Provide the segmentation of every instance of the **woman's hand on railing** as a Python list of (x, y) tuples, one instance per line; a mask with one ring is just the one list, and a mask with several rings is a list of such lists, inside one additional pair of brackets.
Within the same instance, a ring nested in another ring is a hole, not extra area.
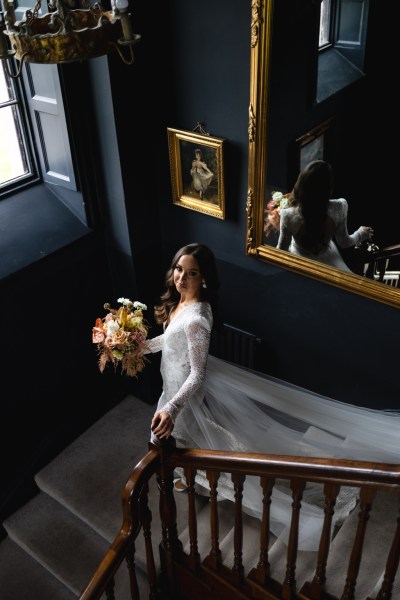
[(164, 438), (168, 439), (172, 432), (174, 428), (174, 423), (170, 414), (164, 411), (157, 411), (154, 416), (151, 422), (151, 429), (154, 434), (160, 439)]

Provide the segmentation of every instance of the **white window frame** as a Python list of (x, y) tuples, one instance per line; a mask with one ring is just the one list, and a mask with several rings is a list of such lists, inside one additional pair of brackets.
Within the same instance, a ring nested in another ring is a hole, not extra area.
[[(25, 186), (34, 182), (44, 182), (56, 185), (67, 190), (78, 191), (71, 149), (70, 135), (68, 130), (58, 66), (53, 64), (37, 64), (25, 62), (22, 66), (21, 77), (15, 78), (6, 74), (7, 80), (13, 91), (14, 98), (10, 102), (19, 127), (20, 143), (26, 154), (25, 165), (27, 170), (24, 175), (0, 185), (0, 199), (20, 190)], [(24, 0), (24, 6), (18, 6), (15, 11), (17, 19), (22, 19), (26, 10), (33, 9), (36, 0)], [(9, 67), (11, 74), (17, 73), (20, 66), (19, 61), (11, 60)], [(0, 109), (10, 111), (4, 104), (0, 104)]]

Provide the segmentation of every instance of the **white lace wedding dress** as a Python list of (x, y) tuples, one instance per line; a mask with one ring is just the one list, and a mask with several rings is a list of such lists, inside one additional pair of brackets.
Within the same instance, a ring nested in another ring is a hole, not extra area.
[[(208, 302), (199, 302), (184, 308), (172, 321), (161, 335), (146, 342), (145, 353), (162, 351), (161, 368), (163, 391), (156, 408), (168, 411), (174, 421), (174, 435), (178, 447), (188, 447), (302, 456), (345, 458), (393, 463), (400, 463), (400, 415), (396, 412), (371, 410), (336, 401), (260, 373), (248, 370), (208, 355), (209, 342), (212, 325), (212, 314)], [(316, 550), (323, 521), (322, 489), (319, 485), (307, 487), (303, 497), (299, 536), (299, 549)], [(292, 502), (290, 491), (278, 482), (273, 491), (271, 510), (271, 531), (286, 542), (290, 525)], [(262, 498), (258, 478), (247, 477), (244, 488), (243, 507), (250, 514), (261, 518)], [(355, 488), (343, 488), (335, 509), (335, 522), (342, 520), (356, 504)], [(220, 476), (218, 494), (223, 498), (233, 499), (233, 486), (228, 476)], [(208, 482), (201, 473), (195, 478), (200, 487), (208, 488)]]
[[(289, 207), (281, 210), (280, 215), (280, 233), (277, 245), (277, 249), (287, 250), (294, 254), (308, 258), (337, 268), (343, 271), (352, 272), (344, 261), (336, 245), (333, 240), (329, 241), (328, 245), (316, 254), (302, 247), (296, 236), (305, 221), (297, 207)], [(348, 202), (343, 198), (329, 200), (328, 215), (333, 221), (335, 230), (334, 234), (337, 244), (342, 248), (348, 248), (354, 246), (358, 243), (363, 241), (369, 237), (369, 233), (361, 227), (351, 234), (348, 233), (347, 226)]]

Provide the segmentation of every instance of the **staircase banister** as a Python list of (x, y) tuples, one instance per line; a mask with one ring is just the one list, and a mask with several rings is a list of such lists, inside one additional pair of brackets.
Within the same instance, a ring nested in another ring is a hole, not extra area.
[(164, 454), (164, 461), (170, 466), (192, 467), (203, 470), (208, 469), (238, 473), (245, 471), (249, 475), (261, 476), (267, 474), (273, 477), (294, 478), (317, 482), (324, 482), (328, 479), (333, 483), (351, 482), (357, 485), (368, 484), (387, 487), (396, 487), (400, 485), (400, 465), (367, 461), (358, 461), (347, 459), (335, 459), (323, 457), (307, 457), (283, 455), (195, 449), (176, 448)]
[(388, 246), (372, 252), (371, 255), (371, 260), (377, 260), (383, 258), (388, 258), (394, 256), (400, 255), (400, 244), (396, 244)]
[[(172, 436), (158, 444), (149, 443), (149, 450), (132, 472), (122, 492), (123, 514), (123, 522), (120, 530), (78, 600), (99, 600), (110, 585), (124, 558), (129, 559), (134, 573), (134, 542), (144, 522), (144, 507), (147, 500), (148, 482), (151, 477), (156, 475), (161, 496), (160, 515), (163, 527), (163, 540), (159, 547), (163, 557), (168, 582), (167, 589), (173, 590), (175, 585), (175, 569), (179, 563), (181, 571), (182, 547), (176, 531), (176, 509), (172, 491), (172, 473), (177, 466), (186, 469), (209, 471), (211, 477), (213, 473), (222, 472), (245, 476), (249, 475), (290, 480), (301, 487), (309, 481), (342, 485), (353, 485), (362, 488), (364, 496), (369, 498), (378, 489), (400, 494), (400, 465), (366, 461), (320, 457), (306, 457), (270, 454), (234, 452), (218, 450), (176, 448), (174, 438)], [(261, 598), (284, 598), (279, 595), (269, 595), (267, 590)], [(297, 597), (311, 600), (314, 596), (305, 593)], [(393, 550), (394, 557), (393, 562), (398, 561), (398, 547)], [(132, 590), (132, 598), (140, 598)], [(381, 596), (386, 600), (389, 596)]]

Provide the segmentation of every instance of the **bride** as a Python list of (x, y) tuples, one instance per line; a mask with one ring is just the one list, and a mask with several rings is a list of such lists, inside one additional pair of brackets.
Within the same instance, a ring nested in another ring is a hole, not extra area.
[[(163, 325), (164, 333), (144, 343), (144, 354), (162, 351), (161, 366), (163, 389), (151, 425), (152, 442), (174, 435), (178, 447), (290, 455), (341, 458), (396, 463), (400, 462), (400, 426), (399, 413), (367, 409), (336, 401), (268, 376), (223, 361), (208, 354), (211, 330), (217, 315), (217, 293), (219, 282), (213, 253), (206, 245), (194, 243), (183, 247), (176, 253), (166, 274), (165, 290), (155, 311), (156, 322)], [(318, 543), (324, 515), (320, 504), (321, 496), (311, 485), (303, 496), (298, 549), (315, 550)], [(287, 489), (276, 484), (272, 498), (277, 501), (271, 504), (271, 531), (286, 542), (290, 525), (292, 498)], [(248, 513), (261, 518), (261, 491), (256, 477), (247, 477), (244, 488), (243, 507)], [(357, 498), (345, 488), (338, 500), (335, 519), (342, 519), (355, 505)], [(221, 478), (218, 493), (224, 498), (233, 499), (233, 486), (229, 478)], [(196, 476), (199, 491), (210, 488), (206, 479), (201, 473)]]
[(277, 248), (329, 265), (347, 272), (352, 272), (344, 261), (333, 239), (333, 237), (341, 248), (349, 248), (373, 237), (373, 228), (366, 226), (361, 226), (353, 233), (349, 235), (347, 228), (348, 203), (344, 198), (330, 199), (333, 183), (333, 172), (330, 164), (322, 160), (316, 160), (309, 163), (300, 173), (294, 186), (289, 207), (280, 210), (280, 233)]

